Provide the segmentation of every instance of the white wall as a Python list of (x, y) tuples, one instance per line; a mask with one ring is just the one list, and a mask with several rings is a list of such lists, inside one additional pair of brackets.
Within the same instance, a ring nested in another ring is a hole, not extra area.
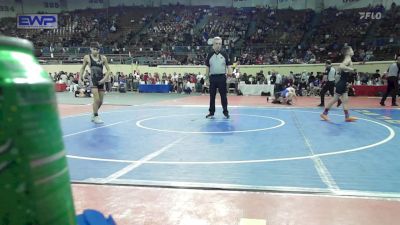
[(110, 0), (109, 3), (110, 1), (110, 6), (112, 7), (122, 5), (128, 6), (132, 6), (133, 2), (132, 4), (132, 1), (128, 0)]
[[(332, 7), (336, 7), (339, 9), (345, 9), (366, 7), (370, 4), (374, 5), (381, 4), (386, 8), (389, 8), (394, 1), (398, 5), (400, 5), (400, 0), (361, 0), (350, 2), (343, 2), (346, 0), (243, 0), (239, 1), (229, 0), (104, 0), (103, 3), (89, 3), (89, 0), (66, 0), (66, 7), (63, 7), (59, 0), (22, 0), (23, 4), (23, 13), (35, 13), (39, 11), (46, 11), (49, 13), (58, 13), (64, 10), (68, 10), (72, 11), (77, 9), (96, 8), (102, 8), (107, 7), (107, 1), (109, 1), (111, 7), (121, 5), (131, 6), (135, 5), (156, 6), (181, 3), (179, 4), (194, 5), (199, 5), (222, 6), (231, 7), (233, 2), (233, 7), (251, 7), (264, 6), (268, 5), (272, 7), (277, 7), (281, 9), (291, 7), (294, 9), (306, 9), (304, 8), (318, 10), (319, 5), (323, 5), (325, 8)], [(15, 2), (15, 0), (0, 0), (0, 6), (14, 6), (14, 12), (10, 11), (0, 11), (0, 18), (5, 17), (14, 17), (18, 14), (22, 14), (22, 9), (20, 4)], [(60, 6), (60, 8), (44, 8), (44, 2), (57, 2)]]
[[(251, 7), (264, 6), (268, 5), (272, 7), (277, 7), (281, 9), (290, 7), (294, 9), (305, 9), (305, 8), (317, 10), (319, 5), (324, 5), (325, 8), (332, 7), (336, 7), (340, 9), (359, 8), (368, 6), (370, 4), (374, 5), (378, 4), (382, 4), (388, 9), (394, 1), (398, 5), (400, 5), (400, 0), (363, 0), (344, 2), (348, 0), (242, 0), (238, 1), (232, 0), (103, 0), (104, 3), (89, 3), (89, 0), (66, 0), (66, 9), (60, 4), (60, 0), (23, 0), (23, 5), (24, 13), (35, 13), (39, 11), (46, 11), (50, 13), (58, 13), (64, 10), (68, 10), (72, 11), (77, 9), (96, 8), (102, 8), (107, 7), (107, 1), (109, 1), (111, 7), (121, 5), (131, 6), (133, 5), (158, 6), (178, 3), (188, 5), (203, 5), (232, 7), (230, 6), (239, 7)], [(14, 2), (16, 0), (0, 0), (0, 6), (3, 5), (14, 6), (15, 12), (5, 11), (0, 12), (0, 17), (13, 17), (22, 12), (20, 5)], [(44, 2), (58, 2), (61, 8), (44, 8)]]
[[(40, 11), (41, 12), (54, 13), (58, 13), (62, 11), (60, 0), (38, 0), (34, 1), (28, 0), (24, 0), (22, 1), (23, 7), (23, 12), (26, 13), (36, 13)], [(59, 7), (60, 8), (45, 8), (45, 2), (58, 3)]]
[[(173, 4), (174, 5), (178, 3), (185, 5), (208, 5), (213, 7), (214, 6), (222, 6), (231, 7), (232, 5), (232, 0), (133, 0), (110, 0), (110, 5), (113, 6), (123, 5), (123, 4), (127, 6), (136, 5), (141, 5), (156, 6)], [(270, 0), (245, 0), (237, 3), (241, 6), (237, 7), (255, 6), (257, 6), (253, 3), (258, 2), (262, 3), (268, 1)]]
[(20, 13), (21, 11), (20, 5), (16, 5), (14, 1), (15, 0), (0, 0), (0, 6), (6, 7), (4, 6), (6, 6), (10, 9), (12, 6), (14, 9), (14, 11), (0, 11), (0, 18), (7, 17), (14, 17), (18, 14), (16, 13)]
[(297, 10), (306, 9), (315, 9), (316, 7), (316, 2), (319, 0), (279, 0), (274, 4), (278, 4), (278, 8), (281, 9), (289, 8), (290, 7)]
[(330, 0), (324, 0), (324, 4), (325, 8), (334, 7), (335, 7), (339, 9), (344, 9), (361, 8), (366, 7), (371, 4), (372, 5), (382, 4), (383, 5), (387, 8), (389, 8), (392, 3), (392, 2), (396, 2), (396, 4), (400, 4), (400, 0), (359, 0), (355, 1), (347, 0), (338, 0), (334, 1)]
[(318, 4), (320, 4), (324, 1), (322, 0), (306, 0), (305, 3), (305, 8), (308, 9), (318, 10)]
[(290, 7), (294, 9), (315, 9), (316, 7), (317, 2), (322, 1), (324, 0), (243, 0), (241, 1), (234, 1), (234, 7), (251, 7), (264, 6), (268, 5), (273, 8), (277, 7), (280, 9), (285, 9)]
[[(104, 3), (89, 3), (89, 0), (67, 0), (67, 8), (69, 11), (73, 11), (73, 10), (90, 8), (95, 9), (101, 8), (105, 8), (107, 4), (105, 2), (108, 0), (104, 0)], [(110, 0), (111, 3), (112, 0)]]
[(193, 3), (192, 4), (193, 0), (133, 0), (110, 0), (110, 6), (117, 6), (121, 5), (130, 6), (134, 5), (141, 6), (139, 5), (148, 6), (152, 6), (157, 7), (163, 5), (167, 5), (171, 4), (176, 5), (178, 2), (183, 5), (197, 5), (197, 4), (201, 5), (205, 5), (207, 3), (202, 3), (202, 1), (196, 1)]
[[(62, 5), (60, 1), (61, 0), (34, 0), (36, 1), (28, 0), (22, 0), (22, 4), (20, 3), (15, 3), (15, 0), (0, 0), (0, 6), (3, 6), (14, 7), (14, 12), (10, 11), (0, 11), (0, 18), (5, 17), (16, 17), (18, 13), (19, 14), (24, 14), (41, 12), (54, 13), (59, 13), (63, 10), (65, 10)], [(45, 2), (50, 3), (58, 3), (58, 8), (45, 8)]]
[[(235, 7), (251, 7), (264, 6), (268, 5), (272, 7), (278, 6), (278, 8), (282, 9), (290, 7), (294, 9), (312, 9), (317, 10), (319, 4), (323, 4), (325, 8), (332, 7), (336, 7), (340, 9), (359, 8), (368, 6), (370, 4), (374, 5), (377, 4), (381, 4), (388, 8), (389, 8), (393, 1), (400, 6), (400, 0), (360, 0), (352, 2), (343, 2), (346, 0), (242, 0), (238, 1), (232, 0), (110, 0), (110, 6), (117, 6), (123, 4), (127, 6), (136, 5), (160, 6), (161, 5), (176, 4), (178, 3), (186, 5), (199, 5), (222, 6), (231, 7), (232, 5)], [(89, 1), (87, 0), (66, 0), (69, 2), (79, 2), (81, 6), (82, 2), (80, 1)]]
[(238, 8), (243, 7), (251, 7), (264, 6), (269, 5), (271, 6), (270, 0), (243, 0), (239, 1), (234, 1), (233, 5)]
[(386, 8), (389, 9), (391, 5), (393, 2), (397, 4), (395, 5), (400, 5), (400, 0), (380, 0), (382, 1), (382, 5)]
[(191, 5), (208, 5), (212, 7), (220, 6), (231, 7), (232, 5), (232, 0), (191, 0)]
[(181, 4), (185, 4), (190, 5), (190, 0), (185, 0), (187, 1), (183, 0), (180, 1), (176, 0), (159, 0), (160, 4), (163, 5), (167, 5), (171, 4), (173, 5), (177, 4), (178, 1)]
[(110, 6), (116, 6), (121, 5), (130, 6), (134, 5), (141, 6), (141, 5), (146, 6), (150, 6), (154, 5), (155, 6), (159, 6), (160, 0), (134, 0), (136, 1), (128, 0), (110, 0)]

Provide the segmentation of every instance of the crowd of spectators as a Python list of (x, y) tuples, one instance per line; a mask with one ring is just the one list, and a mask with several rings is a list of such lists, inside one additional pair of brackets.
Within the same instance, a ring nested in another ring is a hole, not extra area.
[(366, 8), (345, 10), (338, 10), (334, 8), (329, 8), (322, 11), (319, 25), (315, 27), (315, 31), (312, 37), (313, 42), (311, 44), (310, 48), (318, 59), (324, 61), (328, 59), (336, 61), (339, 55), (338, 53), (345, 43), (352, 46), (357, 50), (355, 53), (355, 58), (359, 61), (368, 61), (373, 60), (373, 56), (367, 46), (363, 46), (368, 30), (373, 22), (373, 20), (360, 19), (360, 12), (365, 12), (373, 9)]
[[(117, 54), (119, 57), (109, 56), (113, 59), (121, 58), (117, 62), (136, 61), (149, 64), (203, 64), (209, 47), (209, 38), (216, 36), (222, 36), (225, 48), (243, 65), (256, 64), (280, 64), (319, 63), (329, 59), (336, 63), (341, 58), (340, 49), (345, 45), (351, 45), (355, 50), (354, 61), (391, 60), (398, 51), (399, 24), (397, 22), (400, 17), (400, 7), (393, 4), (390, 9), (385, 9), (380, 5), (357, 9), (339, 10), (335, 8), (327, 8), (318, 13), (311, 10), (273, 9), (269, 7), (249, 8), (235, 8), (173, 5), (162, 7), (115, 7), (104, 9), (90, 9), (59, 13), (59, 28), (52, 30), (33, 30), (16, 29), (16, 18), (4, 18), (0, 20), (0, 34), (25, 38), (33, 41), (38, 50), (37, 54), (42, 59), (59, 57), (63, 59), (79, 58), (89, 50), (83, 47), (92, 41), (100, 41), (103, 45), (102, 54)], [(360, 19), (360, 12), (382, 13), (382, 19)]]
[(307, 30), (311, 27), (310, 22), (314, 15), (314, 12), (310, 10), (297, 10), (297, 11), (289, 9), (285, 10), (276, 10), (269, 8), (256, 9), (256, 29), (252, 35), (251, 34), (247, 40), (246, 48), (242, 51), (240, 58), (241, 64), (276, 64), (299, 63), (291, 52), (292, 52), (291, 47), (299, 45)]
[[(132, 91), (138, 91), (139, 84), (147, 85), (154, 84), (162, 84), (171, 85), (171, 92), (180, 93), (205, 92), (204, 87), (208, 87), (209, 84), (204, 75), (200, 74), (186, 73), (183, 74), (174, 72), (169, 74), (165, 73), (160, 74), (158, 73), (148, 73), (150, 72), (141, 73), (135, 70), (133, 73), (125, 74), (122, 72), (111, 73), (110, 79), (104, 83), (106, 92), (110, 92), (117, 91), (121, 92)], [(55, 73), (49, 73), (49, 77), (56, 83), (66, 85), (66, 90), (73, 92), (81, 89), (85, 89), (90, 86), (90, 74), (87, 70), (82, 78), (83, 82), (79, 82), (81, 78), (79, 73), (69, 73), (62, 71)]]
[[(142, 73), (136, 70), (128, 74), (121, 72), (112, 73), (110, 78), (105, 84), (105, 88), (106, 92), (114, 92), (139, 91), (139, 85), (161, 84), (166, 85), (170, 85), (170, 93), (179, 93), (183, 94), (200, 93), (204, 94), (208, 93), (209, 81), (207, 77), (201, 73), (193, 74), (195, 73), (152, 73), (146, 72)], [(231, 76), (227, 77), (227, 91), (231, 90), (233, 94), (242, 95), (240, 85), (272, 85), (274, 92), (278, 92), (288, 87), (294, 87), (298, 96), (319, 96), (322, 87), (326, 81), (326, 77), (322, 71), (317, 73), (304, 71), (300, 73), (292, 73), (284, 74), (274, 70), (266, 72), (262, 70), (255, 74), (241, 73), (240, 69), (236, 68)], [(50, 78), (56, 83), (65, 84), (68, 91), (75, 93), (80, 93), (81, 96), (90, 97), (90, 74), (87, 70), (83, 77), (84, 83), (79, 82), (80, 78), (79, 73), (67, 73), (62, 71), (58, 73), (49, 73)], [(355, 72), (349, 80), (352, 85), (371, 85), (378, 86), (385, 85), (386, 80), (385, 74), (378, 70), (372, 73)]]
[(199, 7), (193, 7), (178, 6), (174, 7), (167, 7), (163, 8), (160, 14), (150, 26), (140, 34), (140, 43), (137, 44), (146, 47), (151, 47), (155, 50), (166, 49), (173, 46), (201, 46), (202, 44), (195, 34), (195, 28), (196, 26), (204, 16), (207, 11), (207, 9)]

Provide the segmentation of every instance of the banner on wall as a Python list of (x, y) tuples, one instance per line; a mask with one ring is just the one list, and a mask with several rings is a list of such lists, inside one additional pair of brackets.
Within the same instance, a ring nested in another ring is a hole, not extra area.
[(24, 14), (22, 15), (18, 15), (17, 18), (17, 28), (20, 29), (57, 29), (58, 27), (58, 15), (56, 14)]

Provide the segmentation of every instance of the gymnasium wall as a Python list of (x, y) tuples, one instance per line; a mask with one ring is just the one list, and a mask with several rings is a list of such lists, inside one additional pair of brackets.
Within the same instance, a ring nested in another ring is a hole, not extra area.
[[(165, 2), (162, 0), (134, 0), (136, 1), (128, 0), (110, 0), (110, 6), (113, 7), (122, 5), (129, 6), (152, 6), (156, 7), (160, 6), (162, 2)], [(171, 3), (172, 4), (176, 4), (177, 1), (172, 0)], [(166, 3), (167, 5), (169, 4), (167, 3)], [(186, 3), (185, 5), (187, 5)]]
[(14, 17), (18, 14), (27, 13), (36, 13), (40, 11), (50, 13), (60, 13), (63, 11), (72, 11), (77, 9), (96, 8), (105, 8), (109, 6), (112, 7), (123, 5), (127, 6), (140, 5), (158, 7), (164, 5), (180, 3), (186, 5), (208, 5), (212, 7), (218, 6), (231, 7), (251, 7), (264, 6), (268, 5), (273, 8), (284, 9), (290, 7), (294, 9), (311, 9), (319, 11), (323, 8), (335, 7), (339, 9), (346, 9), (367, 7), (370, 3), (371, 5), (382, 4), (385, 8), (389, 8), (394, 1), (398, 5), (400, 5), (400, 0), (325, 0), (217, 0), (219, 1), (211, 0), (34, 0), (21, 0), (21, 4), (13, 0), (0, 0), (0, 18), (5, 17)]
[[(279, 9), (285, 9), (290, 7), (291, 8), (296, 9), (294, 10), (311, 9), (316, 10), (316, 5), (318, 1), (322, 1), (320, 0), (280, 0), (276, 1), (270, 1), (273, 2), (278, 2), (276, 3)], [(270, 5), (273, 4), (272, 2)]]
[(15, 17), (17, 12), (21, 12), (20, 6), (19, 4), (15, 4), (14, 0), (0, 0), (0, 19), (4, 17)]
[[(66, 0), (67, 5), (67, 9), (68, 11), (72, 11), (80, 9), (93, 8), (91, 9), (107, 8), (107, 0), (101, 0), (103, 1), (95, 0)], [(111, 3), (111, 0), (110, 1)]]
[(23, 13), (35, 13), (39, 12), (54, 13), (60, 13), (62, 10), (62, 5), (60, 0), (40, 0), (34, 1), (26, 0), (22, 0), (23, 8)]
[[(308, 64), (304, 65), (300, 64), (295, 64), (293, 65), (256, 65), (252, 66), (246, 65), (242, 65), (239, 67), (241, 73), (253, 74), (254, 75), (261, 70), (263, 70), (264, 74), (268, 71), (277, 71), (282, 74), (289, 74), (290, 70), (296, 73), (300, 73), (304, 71), (311, 72), (322, 72), (325, 68), (324, 64)], [(153, 72), (172, 74), (173, 72), (182, 73), (205, 73), (205, 66), (166, 66), (150, 67), (146, 66), (126, 65), (115, 65), (111, 64), (110, 67), (113, 72), (122, 72), (125, 74), (129, 74), (134, 70), (138, 70), (142, 73), (146, 72), (155, 73)], [(353, 65), (357, 70), (361, 72), (368, 72), (373, 73), (376, 69), (380, 69), (381, 72), (386, 71), (388, 67), (393, 61), (386, 61), (384, 62), (369, 62), (363, 65)], [(43, 65), (43, 68), (48, 72), (58, 72), (63, 71), (75, 73), (80, 71), (81, 65)], [(338, 63), (333, 65), (337, 67)]]
[(335, 7), (339, 9), (347, 9), (362, 8), (370, 6), (368, 5), (373, 5), (382, 4), (385, 8), (389, 9), (391, 5), (394, 1), (398, 6), (400, 4), (400, 0), (338, 0), (334, 1), (330, 0), (324, 0), (324, 8)]

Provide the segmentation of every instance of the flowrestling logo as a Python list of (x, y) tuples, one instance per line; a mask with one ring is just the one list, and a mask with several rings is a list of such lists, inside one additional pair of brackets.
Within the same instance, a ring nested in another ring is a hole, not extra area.
[(359, 12), (360, 16), (360, 19), (368, 20), (369, 19), (376, 20), (380, 20), (382, 17), (382, 13), (380, 12)]
[(58, 18), (57, 14), (25, 14), (23, 15), (18, 15), (17, 24), (17, 28), (22, 29), (57, 29), (58, 27)]

